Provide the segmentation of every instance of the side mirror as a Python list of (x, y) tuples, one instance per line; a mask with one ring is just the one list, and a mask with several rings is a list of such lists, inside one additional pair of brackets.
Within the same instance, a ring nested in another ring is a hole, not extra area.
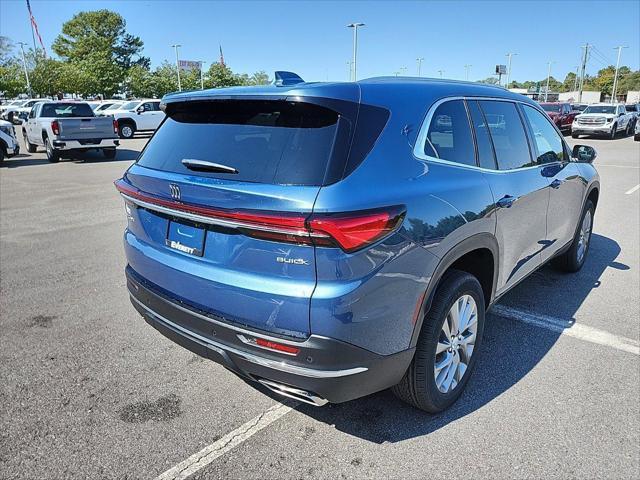
[(617, 116), (621, 117), (625, 115), (624, 113), (621, 113)]
[(576, 159), (577, 161), (585, 163), (592, 163), (597, 156), (597, 152), (593, 147), (585, 145), (574, 145), (572, 152), (572, 157)]
[(139, 114), (140, 114), (144, 112), (145, 110), (144, 106), (139, 106), (136, 110), (138, 115)]

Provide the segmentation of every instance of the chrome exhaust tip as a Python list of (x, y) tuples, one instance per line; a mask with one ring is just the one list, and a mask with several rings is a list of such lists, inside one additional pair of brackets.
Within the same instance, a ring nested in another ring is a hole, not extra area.
[(275, 393), (293, 399), (316, 406), (323, 406), (329, 402), (325, 399), (307, 391), (265, 379), (257, 379), (258, 382), (268, 388)]

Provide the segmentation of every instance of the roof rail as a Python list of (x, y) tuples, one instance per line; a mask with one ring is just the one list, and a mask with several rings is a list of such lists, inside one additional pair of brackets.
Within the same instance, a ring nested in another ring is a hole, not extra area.
[(304, 80), (300, 76), (295, 73), (287, 71), (276, 71), (274, 75), (274, 84), (277, 86), (296, 85), (294, 84), (304, 83)]

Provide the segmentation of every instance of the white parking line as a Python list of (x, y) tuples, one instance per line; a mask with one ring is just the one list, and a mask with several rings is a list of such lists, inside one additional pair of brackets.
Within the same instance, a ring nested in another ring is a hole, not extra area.
[(615, 335), (599, 329), (569, 321), (543, 315), (534, 314), (503, 305), (493, 305), (491, 312), (503, 317), (520, 321), (560, 333), (560, 334), (572, 337), (596, 344), (609, 347), (640, 356), (640, 343), (632, 339)]
[(629, 195), (633, 193), (639, 189), (640, 189), (640, 184), (639, 184), (634, 187), (628, 190), (625, 194)]
[(185, 479), (197, 471), (208, 465), (216, 459), (228, 452), (248, 439), (286, 414), (299, 404), (295, 402), (284, 402), (281, 404), (276, 404), (236, 429), (230, 432), (220, 439), (204, 448), (170, 469), (159, 475), (155, 480), (166, 480)]
[(625, 165), (605, 164), (595, 164), (596, 168), (605, 167), (625, 168), (636, 169), (640, 169), (640, 166)]

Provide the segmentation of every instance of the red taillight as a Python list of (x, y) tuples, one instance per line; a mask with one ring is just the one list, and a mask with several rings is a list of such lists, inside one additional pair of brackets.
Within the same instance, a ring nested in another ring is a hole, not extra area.
[(297, 355), (300, 350), (299, 348), (283, 344), (278, 343), (264, 339), (260, 338), (256, 338), (254, 343), (258, 346), (269, 349), (289, 354), (293, 355)]
[(51, 122), (51, 128), (54, 135), (59, 135), (60, 133), (59, 122), (56, 120), (55, 120)]
[(405, 212), (403, 207), (394, 207), (337, 214), (314, 214), (307, 216), (300, 214), (286, 214), (224, 210), (183, 203), (179, 201), (160, 198), (139, 191), (122, 180), (117, 180), (114, 185), (122, 194), (149, 204), (161, 206), (177, 211), (193, 214), (213, 220), (223, 225), (225, 221), (232, 227), (251, 237), (274, 241), (321, 246), (337, 246), (350, 253), (377, 242), (394, 231), (402, 222)]
[(117, 134), (118, 132), (118, 124), (117, 119), (114, 119), (113, 121), (113, 125), (114, 133)]

